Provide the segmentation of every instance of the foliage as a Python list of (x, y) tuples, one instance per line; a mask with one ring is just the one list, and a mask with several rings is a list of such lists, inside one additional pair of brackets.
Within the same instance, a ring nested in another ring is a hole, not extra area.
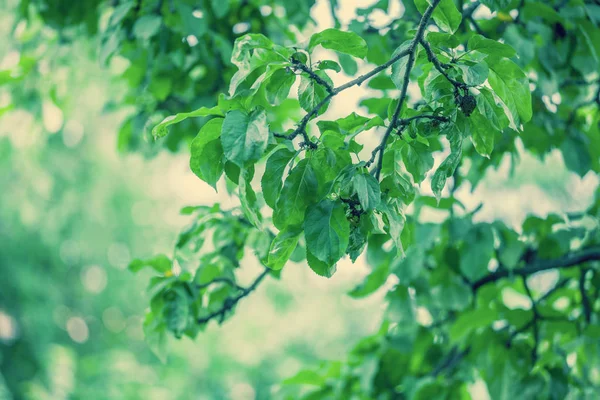
[[(479, 221), (476, 209), (466, 209), (456, 196), (461, 187), (476, 187), (489, 169), (507, 158), (516, 163), (521, 151), (543, 157), (558, 149), (567, 167), (580, 176), (598, 173), (600, 156), (599, 6), (592, 1), (480, 1), (426, 0), (404, 1), (404, 14), (383, 27), (372, 26), (371, 16), (390, 10), (388, 0), (357, 10), (357, 17), (342, 28), (335, 15), (337, 1), (330, 1), (336, 25), (299, 42), (297, 33), (273, 14), (286, 7), (290, 23), (303, 28), (312, 2), (267, 2), (275, 11), (240, 36), (232, 34), (248, 10), (261, 11), (262, 1), (205, 3), (200, 9), (205, 25), (189, 18), (197, 14), (186, 1), (119, 3), (112, 11), (102, 35), (101, 59), (117, 52), (131, 62), (124, 75), (135, 94), (126, 97), (138, 110), (120, 131), (121, 144), (165, 111), (175, 114), (156, 121), (153, 134), (170, 148), (202, 126), (191, 144), (190, 170), (216, 190), (223, 188), (239, 199), (239, 206), (228, 209), (219, 204), (183, 209), (192, 216), (190, 225), (178, 236), (173, 253), (131, 262), (130, 270), (152, 269), (150, 308), (143, 325), (147, 340), (156, 353), (165, 358), (167, 336), (195, 338), (212, 320), (221, 323), (234, 314), (237, 305), (264, 281), (285, 274), (288, 261), (303, 262), (319, 276), (332, 277), (341, 258), (366, 259), (373, 271), (349, 295), (358, 299), (387, 288), (385, 318), (378, 333), (359, 342), (344, 361), (325, 362), (316, 369), (305, 369), (282, 383), (280, 397), (409, 399), (432, 398), (586, 398), (600, 390), (598, 231), (599, 195), (590, 206), (569, 215), (529, 216), (520, 227), (508, 226), (500, 221)], [(370, 96), (341, 118), (326, 120), (329, 107), (361, 84), (370, 88)], [(250, 285), (240, 285), (237, 275), (246, 263), (260, 263), (265, 267)], [(423, 214), (426, 209), (436, 209), (444, 219), (432, 224)], [(189, 35), (204, 39), (190, 49), (180, 39)], [(194, 80), (198, 60), (206, 71)], [(305, 11), (305, 15), (292, 13), (291, 6)]]

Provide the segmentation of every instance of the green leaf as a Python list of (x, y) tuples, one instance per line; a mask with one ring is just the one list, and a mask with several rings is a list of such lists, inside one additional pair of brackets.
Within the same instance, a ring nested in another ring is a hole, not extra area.
[(334, 201), (326, 199), (307, 208), (304, 225), (307, 250), (318, 259), (330, 266), (335, 264), (345, 253), (348, 246), (350, 229), (348, 221), (345, 214), (345, 205), (339, 200)]
[(224, 116), (219, 107), (208, 108), (206, 107), (202, 107), (194, 111), (186, 113), (180, 113), (167, 117), (161, 122), (152, 129), (152, 135), (156, 138), (162, 137), (166, 136), (168, 132), (167, 127), (174, 124), (178, 123), (188, 118), (195, 117), (218, 116), (222, 117)]
[(507, 59), (490, 58), (487, 61), (490, 69), (488, 80), (490, 85), (496, 94), (504, 103), (510, 111), (514, 122), (517, 127), (522, 123), (529, 121), (532, 117), (532, 111), (531, 94), (529, 86), (529, 81), (521, 69), (513, 62)]
[(276, 205), (278, 197), (282, 187), (282, 179), (285, 169), (292, 158), (294, 157), (295, 153), (285, 148), (280, 148), (273, 153), (267, 160), (264, 173), (261, 180), (261, 185), (264, 199), (267, 205), (274, 209)]
[(177, 287), (177, 288), (169, 290), (163, 294), (164, 302), (163, 314), (167, 327), (167, 329), (173, 333), (175, 337), (180, 338), (183, 332), (187, 327), (189, 312), (188, 298), (182, 287)]
[(497, 130), (492, 126), (489, 119), (485, 118), (477, 109), (469, 118), (470, 122), (471, 139), (477, 152), (481, 155), (489, 158), (494, 146), (494, 138)]
[(353, 176), (352, 181), (354, 193), (356, 194), (363, 210), (366, 211), (373, 209), (379, 204), (381, 197), (381, 193), (379, 184), (373, 176), (367, 172), (368, 173), (359, 173)]
[(248, 163), (253, 163), (257, 161), (262, 157), (267, 145), (269, 134), (266, 118), (266, 114), (263, 109), (258, 109), (253, 112), (248, 114), (240, 110), (233, 110), (227, 113), (222, 128), (221, 137), (224, 153), (226, 158), (237, 165), (242, 167)]
[(469, 51), (476, 51), (498, 57), (512, 58), (516, 55), (516, 51), (510, 46), (506, 44), (498, 42), (498, 41), (486, 38), (481, 35), (476, 34), (470, 37), (468, 42), (467, 47)]
[(487, 119), (494, 128), (502, 131), (509, 125), (509, 121), (503, 109), (496, 100), (492, 91), (484, 87), (479, 89), (480, 93), (476, 98), (478, 110), (483, 117)]
[(470, 281), (474, 281), (485, 275), (488, 271), (488, 264), (494, 253), (494, 236), (490, 225), (481, 223), (472, 227), (464, 238), (465, 245), (461, 255), (461, 260), (460, 269)]
[(243, 213), (249, 222), (254, 226), (260, 229), (262, 219), (257, 201), (256, 195), (250, 183), (252, 178), (252, 177), (247, 169), (243, 168), (241, 174), (239, 181), (239, 196)]
[(211, 0), (211, 6), (214, 13), (217, 18), (223, 18), (228, 14), (230, 7), (230, 0)]
[(364, 280), (364, 281), (349, 292), (348, 291), (348, 295), (354, 298), (362, 298), (368, 296), (376, 291), (386, 282), (389, 275), (389, 264), (383, 263), (372, 271)]
[(275, 71), (271, 76), (265, 87), (266, 95), (267, 99), (271, 105), (278, 105), (286, 99), (287, 99), (291, 88), (296, 79), (296, 75), (286, 68), (282, 68)]
[(307, 248), (306, 251), (306, 259), (309, 266), (316, 274), (325, 277), (329, 278), (335, 274), (336, 270), (336, 264), (330, 265), (320, 260), (313, 255)]
[(431, 188), (436, 198), (438, 205), (440, 201), (442, 191), (448, 178), (452, 177), (461, 160), (462, 154), (462, 136), (458, 132), (455, 139), (450, 141), (451, 149), (450, 153), (448, 156), (440, 165), (432, 177), (431, 184)]
[(424, 180), (427, 173), (433, 166), (434, 161), (433, 158), (432, 153), (428, 146), (420, 142), (412, 141), (412, 142), (404, 144), (401, 149), (402, 159), (407, 170), (413, 177), (416, 183), (420, 183)]
[(478, 308), (473, 310), (467, 311), (460, 315), (453, 324), (449, 331), (450, 337), (453, 342), (457, 342), (461, 340), (474, 330), (478, 328), (484, 328), (489, 326), (497, 319), (497, 311), (489, 308)]
[(201, 179), (210, 185), (216, 190), (216, 184), (220, 178), (223, 172), (223, 150), (221, 142), (219, 138), (221, 133), (223, 118), (214, 118), (206, 123), (192, 142), (191, 146), (190, 169)]
[[(403, 56), (405, 57), (400, 58), (397, 62), (392, 65), (391, 74), (391, 78), (396, 87), (401, 90), (403, 85), (409, 58), (408, 56)], [(408, 40), (401, 44), (392, 55), (392, 58), (401, 53), (409, 49), (412, 41)]]
[(589, 148), (581, 135), (571, 135), (563, 141), (560, 147), (566, 167), (570, 170), (576, 173), (581, 177), (583, 177), (590, 171), (592, 164), (592, 160)]
[(427, 32), (427, 40), (432, 46), (442, 48), (451, 48), (449, 49), (457, 48), (461, 44), (459, 39), (455, 36), (451, 34), (447, 33), (439, 32)]
[(325, 378), (320, 376), (318, 373), (310, 370), (302, 370), (292, 377), (285, 379), (282, 383), (285, 385), (306, 385), (321, 386), (325, 384)]
[[(329, 94), (324, 86), (318, 83), (308, 76), (303, 74), (301, 77), (300, 84), (298, 90), (298, 98), (301, 106), (305, 111), (310, 112), (328, 96)], [(322, 71), (314, 72), (326, 81), (331, 85), (332, 83), (329, 77)], [(325, 103), (319, 110), (318, 114), (322, 114), (328, 107), (328, 103)]]
[(149, 267), (160, 273), (168, 273), (171, 269), (172, 263), (170, 258), (163, 254), (161, 254), (152, 258), (143, 260), (141, 259), (135, 259), (129, 264), (128, 269), (133, 272), (137, 272), (146, 267)]
[[(448, 32), (455, 33), (459, 26), (462, 20), (462, 15), (456, 7), (454, 0), (442, 0), (440, 2), (433, 12), (432, 17), (440, 29)], [(430, 0), (413, 0), (418, 10), (423, 14), (430, 4)]]
[(157, 316), (150, 312), (146, 314), (146, 316), (143, 325), (144, 338), (153, 353), (159, 358), (162, 363), (165, 363), (167, 358), (167, 338), (166, 325), (158, 320)]
[(274, 270), (281, 270), (290, 258), (297, 246), (300, 235), (302, 231), (297, 227), (288, 227), (278, 233), (271, 243), (268, 257), (267, 266)]
[(133, 27), (133, 33), (138, 39), (147, 40), (151, 38), (158, 33), (162, 22), (162, 17), (155, 15), (145, 15), (138, 19), (137, 19)]
[(308, 49), (311, 52), (319, 43), (323, 48), (334, 50), (338, 52), (348, 54), (358, 58), (363, 58), (367, 55), (368, 49), (367, 44), (363, 38), (353, 32), (342, 31), (334, 28), (330, 28), (315, 34), (311, 37)]
[(311, 204), (316, 201), (318, 186), (317, 178), (314, 170), (308, 159), (303, 159), (294, 167), (286, 179), (273, 213), (273, 222), (276, 227), (281, 230), (289, 226), (298, 225), (302, 225), (306, 208)]
[(340, 64), (335, 61), (331, 60), (321, 60), (318, 64), (318, 69), (323, 70), (328, 70), (326, 69), (332, 70), (336, 72), (341, 72), (341, 68)]
[(484, 83), (488, 77), (489, 71), (488, 65), (484, 61), (476, 63), (470, 65), (464, 64), (459, 64), (458, 66), (461, 70), (463, 79), (466, 84), (470, 86), (478, 86)]
[(416, 191), (408, 176), (403, 170), (399, 162), (401, 159), (401, 152), (398, 150), (391, 150), (384, 153), (383, 170), (384, 168), (386, 176), (381, 182), (381, 191), (387, 193), (388, 196), (395, 198), (400, 198), (406, 204), (411, 203), (414, 199)]
[(381, 202), (377, 209), (382, 212), (387, 232), (396, 246), (397, 256), (403, 255), (404, 251), (402, 243), (401, 238), (402, 231), (404, 227), (404, 217), (399, 210), (394, 210), (394, 207), (390, 205)]

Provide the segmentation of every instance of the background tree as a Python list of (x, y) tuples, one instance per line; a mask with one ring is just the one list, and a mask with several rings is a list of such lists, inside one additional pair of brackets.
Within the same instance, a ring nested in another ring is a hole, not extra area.
[[(348, 295), (358, 299), (386, 289), (386, 311), (379, 332), (360, 341), (344, 361), (325, 362), (317, 369), (307, 369), (286, 380), (277, 393), (279, 397), (338, 398), (585, 398), (599, 391), (598, 260), (598, 200), (567, 213), (527, 217), (517, 225), (478, 219), (479, 207), (469, 208), (462, 203), (459, 192), (476, 188), (491, 168), (507, 162), (516, 169), (522, 156), (530, 154), (543, 158), (558, 149), (567, 168), (581, 176), (595, 176), (600, 158), (598, 142), (600, 94), (598, 47), (600, 8), (594, 1), (480, 1), (426, 0), (402, 3), (401, 11), (381, 25), (375, 22), (395, 5), (383, 0), (356, 11), (356, 19), (339, 21), (336, 0), (329, 5), (335, 26), (300, 39), (312, 2), (205, 2), (200, 6), (177, 0), (99, 4), (97, 13), (50, 3), (23, 3), (22, 9), (51, 25), (94, 34), (100, 15), (100, 61), (127, 59), (122, 75), (131, 86), (119, 104), (133, 104), (135, 110), (120, 129), (119, 148), (138, 148), (148, 126), (159, 143), (175, 150), (182, 138), (190, 140), (190, 169), (205, 182), (238, 198), (236, 206), (191, 206), (182, 210), (193, 222), (178, 236), (172, 253), (131, 261), (130, 270), (152, 269), (156, 275), (150, 280), (150, 307), (143, 325), (149, 345), (164, 358), (168, 335), (196, 337), (212, 320), (222, 324), (264, 281), (284, 275), (290, 262), (303, 263), (320, 276), (332, 277), (341, 258), (366, 260), (373, 271)], [(329, 118), (327, 110), (357, 86), (369, 87), (368, 95), (338, 118)], [(257, 263), (264, 268), (246, 283), (238, 276)], [(23, 76), (11, 72), (6, 74), (9, 83)]]

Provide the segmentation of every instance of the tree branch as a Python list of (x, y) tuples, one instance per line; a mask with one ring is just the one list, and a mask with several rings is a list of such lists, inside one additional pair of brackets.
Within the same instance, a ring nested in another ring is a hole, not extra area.
[(292, 56), (291, 60), (293, 67), (298, 69), (304, 72), (309, 75), (309, 77), (319, 84), (323, 86), (327, 91), (330, 95), (333, 91), (333, 87), (331, 85), (318, 75), (311, 69), (307, 66)]
[[(257, 288), (260, 283), (264, 278), (271, 270), (269, 268), (265, 268), (265, 269), (255, 280), (250, 286), (246, 288), (237, 287), (241, 289), (241, 293), (234, 297), (228, 298), (224, 301), (222, 307), (204, 317), (198, 319), (197, 322), (199, 324), (203, 324), (208, 322), (214, 318), (219, 317), (219, 323), (223, 323), (226, 313), (230, 310), (242, 299), (247, 296)], [(213, 283), (214, 281), (210, 282)]]
[(422, 38), (420, 42), (426, 52), (428, 59), (434, 66), (455, 88), (467, 89), (468, 86), (464, 83), (455, 80), (448, 75), (445, 70), (451, 67), (449, 65), (441, 62), (434, 53), (429, 43)]
[(409, 46), (408, 51), (408, 59), (402, 83), (401, 92), (399, 100), (390, 123), (378, 148), (379, 157), (377, 166), (375, 170), (375, 178), (379, 180), (381, 171), (383, 164), (383, 156), (387, 141), (393, 130), (396, 126), (400, 116), (402, 108), (406, 99), (408, 86), (410, 79), (410, 74), (414, 65), (415, 57), (419, 42), (422, 40), (426, 27), (433, 12), (441, 0), (433, 0), (423, 14), (418, 26), (416, 34)]
[(554, 269), (570, 268), (589, 261), (600, 261), (600, 246), (594, 246), (564, 256), (556, 259), (542, 260), (537, 260), (525, 267), (513, 270), (499, 270), (484, 277), (478, 280), (473, 283), (473, 289), (476, 290), (485, 285), (510, 276), (522, 276), (526, 277), (542, 271)]

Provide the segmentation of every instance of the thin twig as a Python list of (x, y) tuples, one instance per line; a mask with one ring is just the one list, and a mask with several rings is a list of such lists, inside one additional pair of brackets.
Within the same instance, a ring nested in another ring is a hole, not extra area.
[(240, 294), (234, 297), (226, 299), (223, 304), (222, 307), (204, 317), (198, 319), (197, 322), (199, 324), (203, 324), (208, 322), (214, 318), (219, 317), (219, 322), (222, 323), (225, 317), (226, 313), (230, 310), (242, 299), (247, 296), (258, 287), (259, 284), (264, 278), (271, 270), (266, 268), (255, 280), (250, 286), (242, 290)]

